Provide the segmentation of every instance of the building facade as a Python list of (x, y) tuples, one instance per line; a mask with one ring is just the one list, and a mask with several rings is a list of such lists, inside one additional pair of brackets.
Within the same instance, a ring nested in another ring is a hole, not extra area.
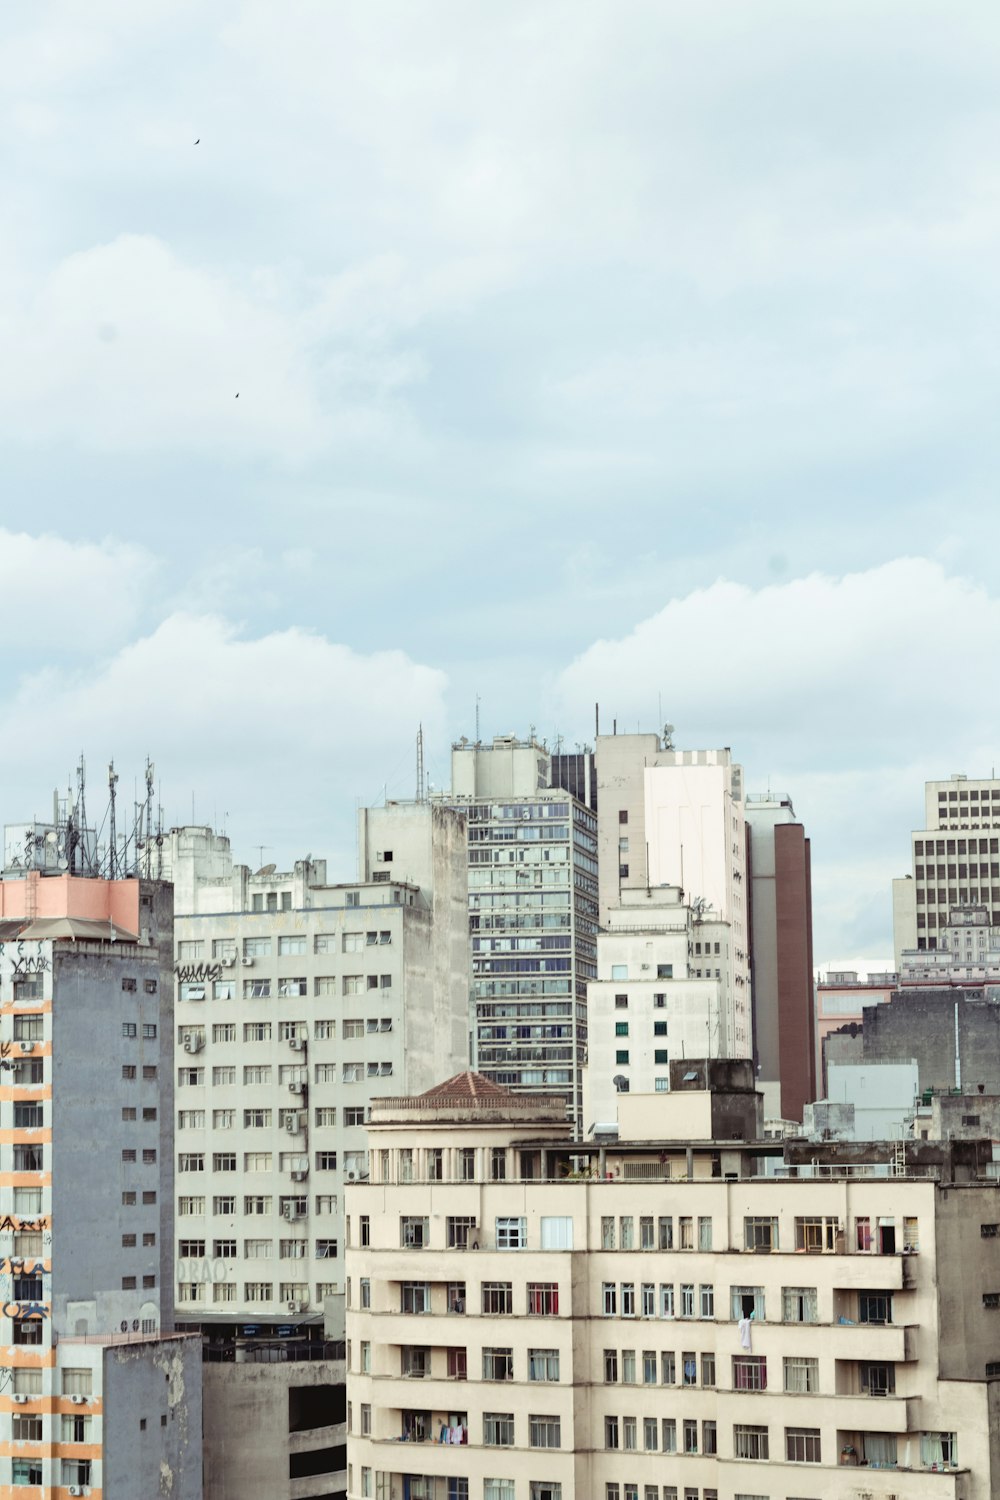
[(44, 874), (23, 863), (0, 882), (0, 1269), (5, 1352), (0, 1409), (0, 1489), (4, 1494), (87, 1495), (112, 1500), (168, 1492), (179, 1500), (201, 1500), (201, 1341), (173, 1332), (172, 903), (170, 888), (157, 883)]
[(355, 1500), (743, 1500), (761, 1497), (987, 1500), (997, 1487), (1000, 1328), (990, 1320), (997, 1303), (996, 1187), (976, 1177), (977, 1143), (833, 1147), (757, 1140), (762, 1111), (749, 1064), (702, 1062), (674, 1066), (669, 1095), (622, 1098), (620, 1139), (580, 1146), (559, 1122), (559, 1099), (507, 1097), (476, 1076), (453, 1079), (421, 1098), (384, 1100), (372, 1113), (372, 1181), (348, 1189), (349, 1495)]
[(753, 1000), (753, 1054), (757, 1067), (758, 1084), (769, 1098), (768, 1113), (786, 1120), (802, 1121), (804, 1106), (817, 1098), (810, 843), (787, 795), (750, 795), (746, 802), (748, 849), (751, 989)]
[(1000, 778), (971, 779), (958, 773), (947, 780), (925, 782), (924, 827), (911, 833), (911, 866), (909, 874), (893, 881), (893, 915), (896, 970), (901, 970), (904, 950), (933, 950), (941, 946), (941, 931), (948, 926), (950, 909), (960, 906), (981, 905), (989, 909), (991, 926), (1000, 926)]
[(597, 818), (591, 809), (564, 790), (549, 787), (549, 756), (538, 743), (499, 736), (491, 745), (459, 743), (452, 747), (452, 792), (446, 800), (465, 814), (468, 822), (468, 918), (472, 968), (473, 1057), (480, 1072), (497, 1082), (519, 1090), (561, 1094), (579, 1128), (583, 1109), (583, 1071), (587, 1056), (587, 986), (596, 975), (597, 882)]

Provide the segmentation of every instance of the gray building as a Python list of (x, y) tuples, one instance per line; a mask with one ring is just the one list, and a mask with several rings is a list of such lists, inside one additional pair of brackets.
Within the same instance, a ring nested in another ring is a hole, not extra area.
[(498, 735), (490, 745), (461, 741), (452, 747), (452, 790), (446, 801), (466, 814), (468, 831), (468, 921), (472, 968), (473, 1065), (489, 1080), (514, 1089), (564, 1097), (576, 1126), (582, 1126), (583, 1072), (587, 1054), (587, 985), (596, 975), (597, 883), (597, 819), (592, 809), (565, 790), (550, 786), (550, 756), (535, 740)]

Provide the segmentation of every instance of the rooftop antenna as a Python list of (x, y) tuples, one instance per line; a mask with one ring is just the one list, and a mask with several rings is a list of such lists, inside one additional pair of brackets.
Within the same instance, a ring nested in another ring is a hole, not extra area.
[(258, 868), (259, 870), (263, 865), (263, 852), (265, 848), (269, 850), (273, 846), (268, 846), (261, 844), (257, 846), (259, 851)]
[(416, 801), (421, 802), (426, 801), (426, 786), (424, 756), (424, 745), (422, 723), (418, 725), (418, 731), (416, 743)]
[(145, 766), (145, 782), (146, 788), (145, 811), (145, 874), (147, 879), (151, 878), (152, 868), (153, 809), (153, 791), (155, 772), (155, 767), (147, 755)]
[(476, 744), (480, 745), (480, 696), (477, 691), (475, 699), (475, 730)]
[(674, 750), (673, 735), (676, 727), (671, 723), (664, 723), (663, 730), (664, 750)]
[(117, 848), (116, 825), (116, 787), (118, 776), (114, 769), (113, 759), (108, 765), (108, 781), (110, 802), (109, 807), (109, 878), (113, 880), (117, 878)]

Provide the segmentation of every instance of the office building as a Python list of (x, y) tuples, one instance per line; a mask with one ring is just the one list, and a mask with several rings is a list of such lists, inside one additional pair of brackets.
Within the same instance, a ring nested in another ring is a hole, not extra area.
[(560, 1094), (578, 1127), (582, 1119), (583, 1069), (587, 1054), (587, 984), (596, 976), (597, 861), (596, 818), (592, 810), (563, 789), (550, 787), (549, 753), (535, 741), (500, 735), (487, 745), (460, 741), (452, 749), (452, 791), (442, 799), (465, 813), (468, 825), (468, 916), (472, 962), (473, 1054), (478, 1070), (496, 1082), (518, 1090)]
[(909, 874), (893, 881), (893, 908), (895, 969), (903, 969), (903, 951), (938, 949), (942, 930), (948, 926), (950, 910), (960, 906), (983, 906), (989, 909), (991, 926), (1000, 926), (1000, 778), (970, 779), (962, 773), (945, 780), (925, 782), (924, 827), (911, 833), (911, 866)]
[(753, 999), (753, 1049), (758, 1085), (765, 1094), (767, 1115), (801, 1122), (805, 1105), (817, 1097), (813, 958), (810, 843), (787, 795), (750, 794), (745, 805), (748, 845), (751, 992)]
[(22, 825), (7, 829), (5, 869), (0, 889), (0, 1242), (5, 1356), (0, 1407), (0, 1489), (5, 1494), (103, 1497), (110, 1500), (169, 1494), (176, 1500), (201, 1500), (202, 1369), (200, 1339), (174, 1332), (173, 1269), (172, 901), (170, 888), (155, 882), (69, 875), (62, 826)]
[(387, 1099), (372, 1108), (372, 1181), (348, 1188), (349, 1497), (358, 1500), (715, 1500), (801, 1496), (824, 1500), (988, 1500), (1000, 1485), (995, 1434), (1000, 1397), (996, 1186), (980, 1174), (985, 1141), (867, 1143), (863, 1147), (759, 1139), (762, 1111), (750, 1061), (711, 1062), (672, 1063), (670, 1093), (620, 1096), (618, 1137), (573, 1142), (561, 1117), (561, 1098), (512, 1096), (474, 1075), (456, 1077), (419, 1097)]

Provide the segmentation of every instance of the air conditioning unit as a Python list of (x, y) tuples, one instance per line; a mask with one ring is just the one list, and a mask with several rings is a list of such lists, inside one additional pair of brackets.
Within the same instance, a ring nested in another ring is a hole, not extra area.
[(14, 1403), (21, 1404), (26, 1403), (28, 1399), (27, 1395), (20, 1393), (13, 1393), (11, 1398)]
[(286, 1305), (288, 1313), (294, 1313), (292, 1314), (301, 1312), (303, 1305), (297, 1301), (293, 1300), (289, 1300)]
[(233, 967), (236, 963), (236, 954), (229, 954), (221, 959), (223, 967)]
[(308, 1175), (308, 1169), (302, 1169), (291, 1172), (291, 1180), (298, 1182), (305, 1181)]
[(80, 1486), (72, 1485), (67, 1488), (70, 1496), (79, 1496), (83, 1494), (83, 1490)]
[(289, 1038), (289, 1045), (292, 1051), (303, 1051), (305, 1047), (305, 1042), (303, 1038), (296, 1036)]
[(248, 955), (243, 957), (242, 962), (243, 966), (248, 967), (252, 967), (254, 963), (254, 958)]
[(201, 1050), (203, 1044), (201, 1038), (196, 1035), (189, 1035), (184, 1038), (183, 1046), (186, 1053), (196, 1053)]
[(295, 1095), (301, 1095), (305, 1093), (306, 1086), (303, 1082), (294, 1081), (289, 1084), (289, 1091)]
[(287, 1220), (293, 1220), (299, 1217), (298, 1210), (291, 1204), (285, 1204), (282, 1209), (282, 1215)]
[(86, 1404), (87, 1400), (86, 1396), (81, 1394), (76, 1394), (71, 1397), (72, 1404)]
[(22, 1053), (29, 1053), (33, 1052), (36, 1044), (31, 1040), (25, 1040), (27, 1041), (22, 1041), (21, 1046)]
[(301, 1128), (300, 1123), (297, 1117), (289, 1117), (286, 1121), (286, 1129), (287, 1133), (295, 1135), (299, 1134)]

